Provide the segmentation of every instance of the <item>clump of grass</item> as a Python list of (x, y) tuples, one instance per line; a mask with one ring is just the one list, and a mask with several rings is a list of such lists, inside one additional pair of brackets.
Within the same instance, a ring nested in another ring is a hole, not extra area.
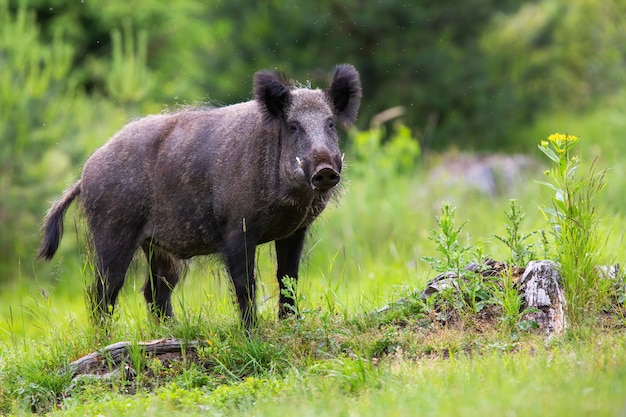
[(608, 301), (610, 283), (600, 278), (596, 270), (597, 266), (602, 264), (601, 254), (607, 240), (600, 230), (597, 204), (598, 198), (605, 185), (605, 170), (598, 171), (593, 162), (587, 172), (582, 172), (580, 154), (577, 149), (579, 140), (576, 136), (556, 133), (551, 135), (539, 144), (540, 151), (549, 158), (554, 165), (545, 173), (549, 181), (539, 181), (554, 192), (549, 205), (543, 205), (542, 210), (551, 223), (557, 261), (559, 262), (565, 295), (568, 306), (567, 313), (571, 323), (580, 324), (585, 320), (595, 318), (599, 309)]
[(31, 341), (24, 340), (6, 350), (0, 350), (0, 356), (2, 360), (0, 364), (0, 414), (13, 412), (19, 410), (41, 413), (50, 411), (63, 399), (67, 388), (70, 384), (72, 375), (64, 371), (69, 363), (72, 356), (78, 352), (85, 351), (86, 347), (94, 342), (96, 337), (94, 333), (71, 323), (63, 325), (56, 324), (49, 327), (46, 335), (39, 337), (45, 340)]

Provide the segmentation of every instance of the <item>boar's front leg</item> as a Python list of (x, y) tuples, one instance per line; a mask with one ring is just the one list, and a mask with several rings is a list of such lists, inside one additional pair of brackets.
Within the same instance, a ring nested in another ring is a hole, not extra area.
[[(275, 241), (276, 254), (277, 258), (277, 278), (280, 290), (279, 301), (279, 318), (284, 318), (295, 313), (295, 305), (294, 294), (288, 293), (295, 291), (295, 286), (297, 283), (300, 260), (307, 231), (306, 227), (298, 230), (288, 237)], [(291, 288), (287, 287), (286, 279), (293, 279)]]
[(254, 273), (255, 265), (255, 257), (256, 245), (246, 242), (246, 245), (239, 245), (236, 249), (232, 249), (226, 253), (226, 259), (227, 265), (233, 284), (239, 307), (242, 322), (247, 329), (254, 327), (257, 322), (256, 291), (256, 285)]

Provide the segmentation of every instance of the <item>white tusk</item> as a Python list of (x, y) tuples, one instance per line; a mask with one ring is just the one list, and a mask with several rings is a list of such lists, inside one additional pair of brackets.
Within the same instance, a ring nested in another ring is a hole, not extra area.
[(341, 158), (342, 163), (344, 161), (345, 153), (342, 153)]
[(303, 167), (302, 160), (298, 157), (295, 158), (301, 169)]

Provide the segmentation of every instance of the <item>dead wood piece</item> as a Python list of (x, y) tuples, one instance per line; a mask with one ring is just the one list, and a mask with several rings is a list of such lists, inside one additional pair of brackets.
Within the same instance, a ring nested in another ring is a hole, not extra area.
[[(513, 276), (513, 281), (517, 281), (524, 271), (524, 268), (515, 267), (492, 259), (486, 259), (481, 263), (471, 262), (463, 269), (465, 270), (480, 274), (484, 277), (493, 277), (509, 273)], [(426, 287), (422, 292), (422, 297), (427, 298), (432, 295), (450, 288), (459, 289), (457, 273), (448, 271), (435, 277), (427, 283)]]
[(520, 281), (520, 290), (524, 296), (523, 309), (532, 309), (532, 311), (525, 314), (522, 319), (535, 321), (541, 330), (542, 330), (550, 337), (562, 334), (567, 327), (567, 323), (565, 315), (566, 303), (564, 291), (560, 283), (561, 279), (558, 269), (558, 265), (554, 261), (546, 260), (540, 261), (533, 261), (528, 264), (524, 273)]
[[(428, 282), (425, 288), (421, 293), (422, 298), (427, 298), (431, 296), (436, 293), (442, 292), (451, 288), (458, 290), (459, 287), (458, 282), (458, 277), (456, 273), (452, 272), (447, 272), (439, 275), (434, 278)], [(466, 270), (470, 270), (469, 267), (473, 266), (473, 264), (469, 264)]]
[(608, 279), (616, 282), (616, 284), (622, 284), (622, 278), (620, 274), (621, 270), (621, 265), (618, 263), (614, 265), (599, 265), (594, 268), (599, 277), (604, 279)]
[(187, 349), (196, 349), (204, 343), (200, 341), (186, 341), (173, 338), (166, 338), (150, 341), (133, 343), (125, 341), (112, 344), (105, 347), (95, 352), (89, 354), (69, 364), (69, 371), (75, 376), (83, 374), (96, 374), (95, 370), (103, 368), (104, 364), (108, 370), (108, 365), (117, 366), (129, 357), (131, 349), (135, 346), (139, 346), (144, 351), (146, 355), (158, 355), (175, 352), (180, 353)]

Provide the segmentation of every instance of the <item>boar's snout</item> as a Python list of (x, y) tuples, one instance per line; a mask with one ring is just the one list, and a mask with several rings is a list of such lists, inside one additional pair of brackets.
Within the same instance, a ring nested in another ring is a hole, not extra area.
[(339, 183), (341, 178), (340, 174), (343, 160), (343, 156), (326, 148), (318, 148), (309, 154), (309, 158), (306, 158), (305, 167), (305, 173), (307, 164), (311, 168), (310, 183), (313, 190), (322, 191), (327, 191), (333, 188)]
[(338, 184), (340, 180), (340, 174), (336, 170), (328, 166), (326, 166), (319, 169), (312, 175), (311, 180), (311, 186), (315, 189), (325, 191), (330, 189)]

